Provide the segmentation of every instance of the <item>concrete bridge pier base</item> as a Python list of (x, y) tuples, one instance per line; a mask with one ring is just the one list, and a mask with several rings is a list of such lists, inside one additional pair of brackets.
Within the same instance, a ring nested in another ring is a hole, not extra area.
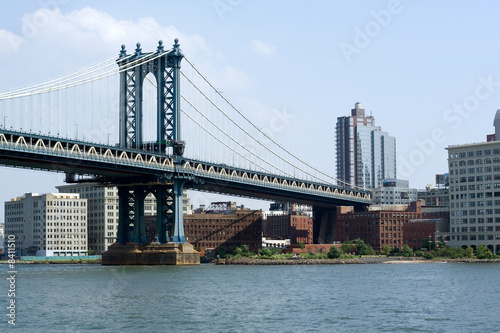
[(177, 244), (172, 243), (162, 244), (157, 244), (153, 243), (148, 245), (134, 245), (136, 244), (125, 245), (113, 244), (102, 256), (102, 265), (200, 265), (200, 253), (194, 250), (193, 246), (187, 243)]

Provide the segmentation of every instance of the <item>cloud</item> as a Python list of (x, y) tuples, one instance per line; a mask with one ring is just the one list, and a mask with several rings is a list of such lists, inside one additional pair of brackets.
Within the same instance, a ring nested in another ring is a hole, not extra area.
[[(178, 38), (183, 52), (188, 59), (216, 59), (217, 55), (212, 52), (202, 36), (195, 34), (187, 34), (182, 32), (174, 26), (163, 26), (151, 17), (144, 17), (133, 21), (117, 19), (105, 12), (87, 7), (64, 14), (59, 8), (49, 9), (41, 8), (31, 13), (27, 13), (22, 17), (20, 29), (18, 34), (5, 30), (0, 30), (0, 59), (6, 67), (2, 74), (13, 76), (15, 81), (0, 83), (0, 90), (8, 90), (20, 85), (27, 85), (65, 74), (118, 55), (122, 44), (126, 46), (127, 53), (131, 54), (136, 50), (136, 43), (140, 42), (143, 52), (152, 52), (156, 50), (160, 39), (167, 51), (173, 44), (173, 39)], [(232, 77), (236, 76), (236, 71), (218, 67), (223, 74)]]
[(253, 40), (251, 41), (250, 42), (250, 46), (252, 51), (258, 54), (265, 55), (272, 55), (276, 53), (277, 49), (276, 45), (268, 42), (258, 41), (260, 40)]

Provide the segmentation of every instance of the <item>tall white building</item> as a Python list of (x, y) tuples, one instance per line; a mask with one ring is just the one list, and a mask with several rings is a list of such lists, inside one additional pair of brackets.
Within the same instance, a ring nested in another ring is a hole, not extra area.
[(476, 247), (480, 245), (484, 245), (496, 253), (500, 253), (500, 141), (452, 146), (448, 147), (449, 178), (450, 212), (450, 246), (469, 246)]
[(80, 256), (87, 255), (87, 200), (80, 198), (79, 194), (64, 193), (38, 194), (28, 193), (5, 203), (5, 235), (15, 235), (16, 255), (21, 256), (33, 255), (40, 256)]
[(356, 186), (364, 188), (376, 188), (382, 185), (383, 179), (392, 179), (396, 178), (396, 139), (385, 132), (379, 126), (375, 126), (375, 120), (373, 116), (366, 116), (365, 112), (360, 103), (355, 103), (355, 108), (351, 110), (351, 116), (338, 117), (336, 127), (336, 154), (337, 176), (340, 180), (352, 186)]

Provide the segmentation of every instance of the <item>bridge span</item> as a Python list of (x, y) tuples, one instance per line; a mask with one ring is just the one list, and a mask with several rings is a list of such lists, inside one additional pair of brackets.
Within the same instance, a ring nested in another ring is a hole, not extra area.
[[(177, 38), (172, 49), (166, 51), (161, 40), (155, 52), (143, 53), (139, 43), (133, 54), (128, 54), (123, 44), (118, 59), (83, 70), (73, 77), (67, 76), (30, 87), (0, 94), (0, 101), (8, 101), (7, 111), (9, 116), (2, 113), (4, 124), (0, 131), (0, 165), (66, 173), (66, 182), (97, 182), (106, 186), (117, 186), (119, 199), (119, 221), (117, 237), (122, 253), (116, 252), (109, 263), (138, 263), (133, 254), (142, 251), (138, 247), (147, 245), (144, 223), (144, 197), (152, 192), (157, 200), (157, 218), (156, 229), (158, 242), (168, 247), (164, 249), (175, 257), (173, 263), (196, 263), (196, 255), (185, 241), (182, 212), (182, 191), (187, 189), (262, 199), (309, 204), (314, 207), (315, 223), (315, 241), (326, 242), (331, 231), (335, 208), (340, 205), (347, 205), (362, 209), (371, 203), (369, 191), (340, 185), (323, 179), (331, 177), (316, 169), (285, 149), (256, 127), (238, 110), (187, 60), (202, 84), (206, 84), (211, 93), (203, 92), (192, 79), (179, 70), (183, 56)], [(85, 93), (103, 90), (102, 86), (86, 88), (85, 85), (109, 76), (111, 65), (118, 66), (119, 85), (118, 116), (119, 124), (118, 143), (113, 145), (105, 144), (98, 137), (95, 143), (85, 139), (86, 127), (89, 120), (101, 120), (104, 106), (114, 105), (105, 98), (90, 98), (90, 106), (84, 102)], [(148, 133), (144, 127), (145, 115), (144, 86), (153, 80), (156, 97), (153, 109), (156, 122), (153, 130)], [(203, 131), (208, 135), (195, 144), (181, 140), (181, 112), (192, 126), (198, 126), (193, 138)], [(213, 161), (197, 157), (189, 149), (196, 146), (203, 148), (205, 153), (218, 150), (211, 142), (229, 150), (222, 159)], [(46, 123), (48, 127), (48, 135), (36, 130), (25, 131), (19, 126), (7, 130), (5, 122), (13, 116), (20, 119), (27, 119), (30, 128)], [(204, 101), (198, 106), (179, 92), (181, 76)], [(75, 139), (69, 139), (68, 128), (64, 137), (50, 135), (55, 117), (59, 133), (63, 124), (76, 123)], [(242, 133), (249, 142), (260, 145), (261, 150), (277, 161), (254, 152), (231, 132)], [(291, 162), (260, 141), (257, 136), (265, 137), (288, 157), (299, 162)], [(23, 107), (21, 98), (48, 94)], [(220, 119), (210, 119), (203, 107), (211, 108), (220, 115)], [(234, 156), (240, 157), (252, 167), (246, 168), (234, 163)], [(218, 97), (234, 115), (230, 115), (213, 101)], [(192, 110), (193, 116), (180, 107), (183, 99)], [(80, 122), (84, 130), (83, 140), (78, 137), (77, 126)], [(320, 178), (303, 168), (309, 168), (320, 173)], [(153, 133), (157, 137), (151, 142), (144, 139)], [(124, 262), (116, 258), (121, 255), (129, 256)], [(36, 122), (34, 112), (39, 112), (40, 122)], [(68, 105), (74, 105), (74, 112), (69, 112)], [(246, 125), (239, 124), (233, 117), (242, 120)], [(233, 162), (227, 162), (227, 156), (233, 156)], [(50, 104), (53, 100), (60, 101), (56, 106)], [(135, 246), (130, 253), (128, 247), (131, 243)], [(258, 135), (251, 134), (251, 130), (256, 130)], [(43, 106), (44, 101), (49, 101), (49, 105)], [(76, 118), (82, 113), (81, 122)], [(165, 260), (154, 257), (157, 262)]]

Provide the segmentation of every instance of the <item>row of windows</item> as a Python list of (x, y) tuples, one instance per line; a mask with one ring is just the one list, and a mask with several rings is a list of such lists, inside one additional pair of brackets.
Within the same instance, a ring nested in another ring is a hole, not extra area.
[(51, 240), (47, 241), (47, 244), (52, 245), (84, 245), (86, 244), (86, 240), (82, 240), (66, 241), (49, 241)]
[(495, 148), (493, 149), (489, 149), (472, 151), (456, 153), (450, 153), (449, 156), (450, 159), (464, 158), (477, 156), (475, 157), (486, 155), (484, 156), (493, 155), (500, 155), (500, 150), (499, 148)]
[(458, 161), (451, 161), (449, 164), (450, 168), (456, 167), (467, 166), (479, 165), (496, 163), (500, 163), (500, 158), (498, 157), (492, 158), (494, 159), (488, 158), (482, 159), (470, 160), (464, 161), (466, 160)]
[(495, 226), (495, 228), (492, 226), (472, 226), (468, 227), (467, 226), (463, 227), (453, 227), (451, 228), (451, 232), (487, 232), (500, 231), (500, 226)]
[(450, 211), (451, 216), (466, 216), (485, 215), (493, 215), (493, 211), (495, 215), (496, 214), (500, 214), (500, 208), (498, 209), (488, 209), (468, 210), (462, 210)]
[(485, 240), (500, 240), (500, 234), (496, 234), (494, 235), (462, 235), (452, 236), (451, 239), (454, 240), (460, 241), (460, 240), (464, 241)]
[[(450, 192), (461, 192), (468, 191), (483, 190), (496, 189), (500, 189), (500, 183), (489, 183), (485, 184), (476, 184), (466, 185), (454, 186), (450, 186)], [(499, 192), (495, 192), (495, 196), (500, 196), (500, 190)], [(453, 201), (454, 197), (453, 194), (451, 194), (451, 198)], [(491, 197), (491, 192), (489, 193), (490, 197)], [(458, 199), (458, 194), (456, 198)], [(484, 193), (483, 196), (484, 198)]]
[(489, 207), (493, 206), (493, 202), (495, 206), (500, 206), (500, 200), (488, 200), (486, 201), (480, 200), (478, 201), (472, 201), (466, 202), (468, 201), (456, 202), (457, 203), (453, 202), (451, 204), (451, 208), (459, 208), (476, 207), (485, 207), (483, 206)]
[(500, 217), (495, 217), (493, 220), (492, 216), (487, 218), (467, 218), (451, 219), (451, 224), (474, 224), (478, 223), (480, 224), (489, 223), (493, 223), (494, 220), (495, 222), (496, 223), (500, 223)]
[[(494, 175), (490, 175), (472, 176), (464, 177), (466, 176), (460, 177), (450, 177), (450, 182), (451, 184), (456, 183), (477, 182), (490, 181), (494, 180), (496, 181), (500, 180), (500, 174), (496, 174)], [(491, 184), (485, 184), (490, 186), (491, 189)], [(499, 188), (497, 187), (496, 187), (494, 188)]]
[(85, 207), (86, 205), (86, 201), (83, 200), (79, 201), (74, 200), (68, 201), (60, 200), (57, 200), (53, 201), (47, 201), (47, 206), (68, 206), (79, 207), (77, 206)]
[[(58, 233), (56, 234), (63, 233), (86, 233), (86, 229), (47, 229), (47, 232), (50, 233)], [(50, 235), (49, 236), (50, 238)]]

